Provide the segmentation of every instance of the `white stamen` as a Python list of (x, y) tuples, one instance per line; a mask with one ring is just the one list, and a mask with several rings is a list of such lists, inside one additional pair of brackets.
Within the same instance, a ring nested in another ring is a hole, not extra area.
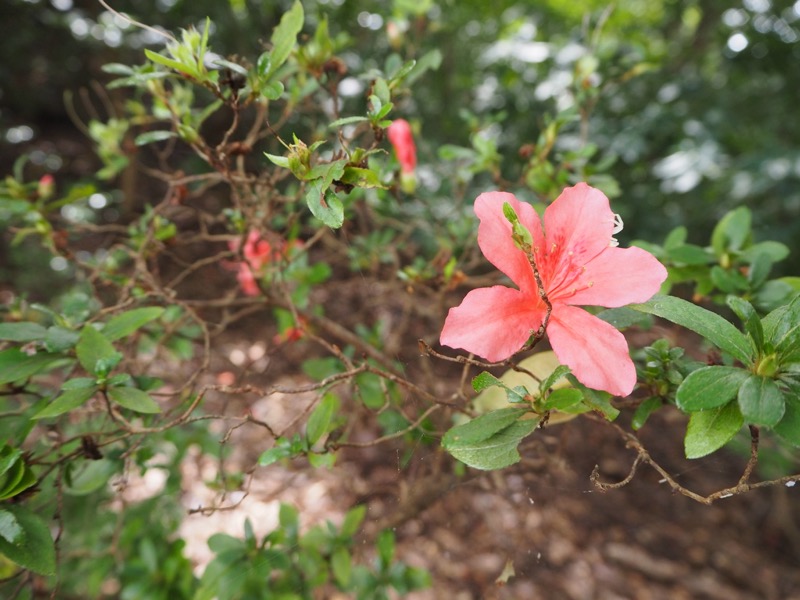
[(622, 231), (624, 224), (619, 214), (613, 214), (613, 225), (612, 234), (616, 234)]
[[(616, 234), (622, 231), (624, 225), (622, 220), (619, 214), (613, 214), (613, 223), (612, 234)], [(616, 238), (612, 237), (610, 240), (609, 245), (611, 247), (615, 247), (619, 246), (619, 242)]]

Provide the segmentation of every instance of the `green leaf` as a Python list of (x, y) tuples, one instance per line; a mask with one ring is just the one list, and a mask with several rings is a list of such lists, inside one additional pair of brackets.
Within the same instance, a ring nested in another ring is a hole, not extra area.
[(47, 331), (44, 343), (46, 349), (50, 352), (60, 352), (74, 347), (79, 339), (79, 332), (59, 326), (50, 326)]
[(747, 273), (747, 279), (753, 288), (758, 288), (765, 283), (774, 263), (767, 253), (759, 253), (754, 256), (750, 263), (750, 267)]
[(299, 515), (297, 509), (290, 505), (285, 503), (281, 503), (279, 509), (279, 523), (281, 527), (289, 529), (297, 529), (299, 526)]
[(108, 340), (113, 341), (126, 337), (146, 324), (160, 317), (164, 312), (163, 307), (144, 307), (127, 311), (115, 316), (106, 323), (102, 331), (102, 335)]
[(764, 348), (764, 335), (761, 320), (752, 305), (742, 298), (735, 296), (729, 296), (726, 301), (729, 307), (733, 310), (743, 323), (754, 344), (755, 355), (759, 355)]
[(23, 532), (22, 528), (14, 514), (4, 509), (0, 509), (0, 537), (6, 541), (13, 544), (19, 542)]
[(410, 87), (411, 87), (414, 82), (429, 70), (434, 70), (438, 69), (442, 62), (443, 58), (442, 52), (437, 48), (431, 50), (418, 59), (412, 70), (407, 74), (405, 84)]
[(678, 226), (667, 234), (664, 240), (664, 244), (663, 245), (665, 250), (671, 250), (685, 244), (688, 236), (688, 229), (684, 226)]
[(369, 121), (368, 117), (358, 116), (351, 116), (338, 119), (329, 124), (328, 128), (338, 128), (346, 125), (364, 122)]
[(42, 575), (51, 575), (55, 574), (56, 561), (54, 544), (47, 524), (37, 515), (18, 505), (6, 505), (4, 510), (13, 515), (22, 530), (22, 534), (16, 543), (10, 543), (0, 536), (0, 552), (10, 559), (24, 568)]
[(686, 244), (674, 248), (668, 249), (667, 255), (668, 259), (677, 264), (684, 265), (705, 265), (712, 261), (713, 257), (704, 248), (694, 245)]
[(693, 412), (710, 409), (726, 404), (736, 396), (740, 388), (750, 375), (748, 371), (739, 368), (723, 366), (708, 366), (696, 370), (690, 373), (681, 384), (676, 393), (676, 404), (682, 411)]
[(274, 164), (280, 167), (289, 169), (289, 159), (290, 158), (271, 154), (264, 152), (265, 156)]
[(582, 390), (584, 396), (583, 401), (593, 410), (603, 415), (607, 420), (612, 421), (616, 419), (619, 415), (620, 411), (612, 405), (610, 401), (611, 395), (606, 392), (601, 392), (584, 386), (573, 377), (575, 376), (571, 374), (567, 377), (577, 389)]
[(502, 381), (490, 373), (488, 372), (483, 372), (472, 379), (472, 386), (475, 392), (480, 392), (492, 386), (501, 386), (505, 387)]
[(388, 187), (381, 182), (378, 174), (374, 171), (370, 169), (349, 166), (344, 169), (343, 176), (339, 179), (342, 183), (361, 188), (374, 188), (385, 189)]
[(737, 269), (733, 268), (725, 269), (716, 264), (710, 271), (710, 277), (713, 284), (720, 290), (726, 293), (737, 294), (745, 291), (750, 288), (747, 278)]
[(303, 26), (304, 20), (304, 14), (303, 7), (300, 0), (295, 0), (290, 10), (283, 15), (279, 23), (274, 30), (271, 38), (272, 48), (270, 54), (269, 67), (264, 76), (266, 80), (273, 75), (287, 60), (296, 42), (296, 39)]
[(6, 499), (14, 496), (18, 486), (23, 480), (27, 471), (29, 470), (24, 460), (18, 460), (12, 464), (4, 476), (2, 482), (0, 485), (0, 500)]
[(656, 295), (646, 303), (630, 305), (629, 308), (660, 317), (687, 328), (699, 334), (735, 358), (748, 365), (753, 363), (753, 351), (747, 338), (731, 323), (715, 313), (702, 308), (694, 304), (672, 296)]
[(65, 491), (72, 496), (80, 496), (87, 495), (96, 491), (105, 486), (113, 475), (120, 471), (122, 467), (122, 463), (118, 461), (106, 458), (102, 458), (98, 460), (88, 461), (81, 463), (70, 463), (71, 468), (70, 475)]
[(104, 373), (102, 371), (115, 361), (118, 361), (121, 357), (116, 351), (110, 341), (90, 324), (86, 324), (81, 331), (79, 340), (76, 346), (76, 353), (81, 366), (88, 372), (94, 375), (105, 375), (108, 371)]
[(61, 387), (62, 391), (83, 389), (90, 388), (94, 388), (96, 384), (95, 378), (85, 377), (76, 377), (68, 380), (63, 383)]
[(758, 255), (763, 254), (769, 257), (770, 261), (773, 263), (784, 260), (789, 254), (790, 250), (785, 244), (775, 241), (768, 240), (754, 244), (741, 252), (740, 257), (748, 263), (753, 263)]
[(134, 141), (136, 146), (141, 146), (177, 137), (177, 134), (173, 131), (157, 130), (159, 131), (152, 131), (143, 133), (137, 136)]
[(686, 457), (690, 459), (700, 458), (714, 452), (730, 441), (743, 425), (744, 421), (737, 403), (731, 402), (724, 406), (704, 411), (693, 413), (690, 417), (684, 442)]
[(332, 419), (334, 413), (338, 405), (338, 398), (333, 394), (327, 392), (309, 417), (307, 424), (306, 435), (309, 446), (313, 446), (320, 438), (328, 432)]
[(651, 414), (662, 406), (664, 405), (661, 399), (657, 397), (649, 397), (642, 402), (637, 408), (632, 418), (631, 427), (637, 431), (643, 427)]
[(281, 459), (290, 457), (292, 453), (290, 449), (284, 446), (276, 446), (263, 452), (260, 456), (258, 462), (259, 466), (267, 466), (276, 462)]
[(561, 379), (567, 376), (571, 372), (570, 368), (564, 365), (559, 365), (544, 379), (540, 382), (540, 392), (545, 392), (551, 388)]
[(269, 100), (276, 100), (281, 97), (285, 89), (283, 83), (279, 81), (271, 81), (266, 84), (262, 85), (260, 89), (262, 95)]
[(358, 530), (366, 514), (366, 505), (358, 505), (347, 512), (341, 526), (340, 534), (346, 538), (352, 538)]
[(738, 251), (743, 247), (750, 234), (751, 228), (751, 212), (747, 207), (741, 206), (723, 216), (714, 229), (711, 238), (711, 245), (716, 255), (720, 256), (729, 251)]
[(144, 49), (144, 52), (147, 58), (153, 62), (182, 73), (191, 74), (191, 69), (182, 63), (166, 57), (149, 49)]
[(32, 470), (23, 460), (15, 464), (13, 470), (18, 471), (18, 476), (13, 477), (9, 476), (6, 480), (0, 493), (0, 500), (5, 500), (18, 495), (25, 490), (30, 488), (37, 483), (37, 479)]
[(598, 318), (612, 325), (618, 329), (624, 329), (639, 324), (643, 324), (653, 320), (651, 316), (629, 308), (630, 307), (620, 307), (616, 308), (608, 309), (603, 310), (596, 315)]
[(0, 340), (4, 340), (16, 342), (25, 342), (36, 341), (44, 339), (46, 335), (47, 329), (38, 323), (28, 322), (10, 323), (0, 323)]
[(344, 209), (341, 201), (332, 190), (323, 185), (323, 179), (317, 179), (309, 184), (309, 189), (306, 195), (306, 201), (313, 215), (331, 229), (337, 229), (342, 226), (344, 219)]
[(213, 65), (228, 69), (234, 72), (245, 77), (249, 76), (248, 75), (248, 70), (241, 65), (237, 63), (226, 60), (226, 59), (219, 58), (214, 61)]
[(380, 532), (376, 544), (382, 570), (386, 570), (391, 565), (395, 552), (395, 537), (393, 532), (387, 529)]
[(157, 403), (145, 392), (136, 388), (130, 387), (110, 387), (107, 391), (109, 398), (114, 402), (126, 408), (136, 412), (149, 414), (160, 413), (161, 409)]
[(337, 583), (342, 589), (346, 589), (350, 583), (352, 575), (352, 562), (350, 553), (348, 548), (340, 547), (335, 550), (331, 556), (331, 568), (335, 579)]
[(543, 404), (544, 410), (556, 410), (567, 411), (583, 400), (583, 395), (580, 390), (573, 388), (564, 388), (555, 390), (548, 395), (546, 400)]
[(745, 422), (757, 425), (772, 427), (778, 423), (784, 415), (786, 402), (783, 393), (773, 379), (752, 374), (742, 385), (738, 393), (738, 404)]
[(75, 409), (82, 405), (92, 397), (97, 390), (97, 386), (92, 385), (92, 387), (69, 390), (64, 391), (43, 409), (34, 415), (32, 419), (42, 419), (55, 417)]
[(800, 447), (800, 395), (796, 389), (791, 393), (786, 395), (785, 400), (785, 411), (783, 417), (778, 424), (773, 427), (774, 432), (783, 439), (796, 447)]
[(56, 362), (62, 360), (64, 357), (60, 355), (47, 353), (37, 353), (32, 355), (28, 355), (19, 348), (10, 348), (0, 352), (0, 385), (25, 380)]
[(245, 551), (245, 543), (239, 538), (222, 533), (215, 533), (210, 536), (207, 541), (207, 544), (210, 550), (216, 554), (233, 551)]
[(789, 304), (782, 306), (774, 310), (765, 317), (762, 322), (765, 337), (778, 354), (780, 362), (797, 362), (800, 357), (800, 295)]
[(530, 419), (518, 420), (520, 416), (528, 412), (523, 409), (509, 408), (491, 412), (449, 430), (442, 439), (442, 445), (452, 455), (469, 466), (482, 470), (503, 468), (519, 461), (519, 454), (516, 448), (522, 439), (531, 433), (539, 423), (539, 419)]
[(472, 444), (489, 438), (496, 433), (508, 427), (529, 411), (523, 408), (510, 407), (489, 412), (463, 424), (451, 428), (444, 436), (442, 442), (447, 450), (450, 444)]
[(11, 468), (14, 465), (19, 461), (22, 455), (22, 450), (18, 448), (13, 448), (6, 444), (0, 450), (0, 476), (5, 475)]

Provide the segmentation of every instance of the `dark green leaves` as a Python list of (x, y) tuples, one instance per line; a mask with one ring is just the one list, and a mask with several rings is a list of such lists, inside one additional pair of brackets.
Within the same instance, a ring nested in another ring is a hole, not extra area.
[(143, 413), (159, 413), (161, 410), (157, 403), (145, 392), (136, 388), (120, 386), (118, 387), (109, 387), (107, 393), (110, 400), (123, 407), (136, 412)]
[(745, 380), (738, 392), (738, 404), (745, 422), (757, 425), (772, 427), (780, 421), (785, 411), (785, 401), (781, 390), (773, 379), (756, 375), (752, 375)]
[(4, 525), (4, 531), (13, 535), (16, 530), (14, 543), (10, 542), (4, 535), (0, 535), (0, 552), (7, 557), (22, 567), (43, 575), (53, 575), (55, 571), (55, 550), (50, 531), (47, 525), (40, 517), (21, 506), (6, 504), (0, 512)]
[(269, 79), (287, 60), (296, 42), (296, 38), (302, 28), (304, 20), (304, 14), (303, 7), (300, 1), (296, 0), (291, 9), (283, 15), (278, 25), (274, 30), (271, 40), (272, 44), (272, 49), (269, 55), (268, 66), (264, 70), (264, 78)]
[(35, 341), (44, 339), (47, 331), (45, 327), (37, 323), (29, 322), (20, 322), (16, 323), (0, 323), (0, 340), (4, 340), (16, 342), (24, 342)]
[(698, 333), (735, 358), (745, 363), (751, 363), (753, 359), (753, 349), (745, 336), (731, 323), (715, 313), (702, 308), (694, 304), (672, 296), (656, 295), (647, 302), (630, 306), (630, 308), (661, 317)]
[(699, 458), (707, 455), (719, 449), (732, 439), (745, 422), (736, 402), (730, 402), (724, 406), (694, 413), (690, 417), (684, 442), (686, 457), (690, 459)]
[(306, 197), (307, 204), (313, 215), (330, 228), (335, 229), (342, 226), (344, 218), (344, 211), (342, 203), (330, 186), (336, 180), (343, 176), (346, 160), (343, 159), (315, 167), (307, 178), (316, 177), (309, 182)]
[(19, 348), (10, 348), (0, 352), (0, 385), (24, 380), (33, 375), (47, 368), (63, 358), (59, 355), (46, 353), (39, 353), (30, 355), (24, 352)]
[(457, 459), (474, 468), (486, 470), (503, 468), (518, 462), (520, 458), (517, 448), (522, 439), (531, 433), (539, 423), (539, 419), (521, 419), (522, 415), (529, 414), (525, 409), (505, 408), (481, 416), (469, 422), (450, 429), (442, 439), (442, 446)]
[(732, 399), (736, 397), (740, 387), (748, 379), (748, 373), (743, 369), (721, 366), (709, 366), (694, 371), (688, 375), (677, 391), (676, 400), (678, 407), (687, 412), (694, 412), (718, 407), (728, 403)]
[(76, 347), (76, 353), (81, 366), (89, 373), (98, 376), (106, 376), (122, 358), (108, 339), (91, 325), (86, 325), (81, 332), (79, 341)]
[(97, 386), (92, 385), (88, 388), (76, 389), (64, 391), (43, 409), (34, 415), (33, 419), (39, 419), (55, 417), (70, 411), (82, 405), (92, 397), (97, 390)]
[(338, 399), (335, 395), (328, 393), (322, 399), (309, 417), (306, 429), (306, 436), (309, 446), (313, 446), (318, 441), (328, 432), (332, 422), (333, 416), (338, 406)]

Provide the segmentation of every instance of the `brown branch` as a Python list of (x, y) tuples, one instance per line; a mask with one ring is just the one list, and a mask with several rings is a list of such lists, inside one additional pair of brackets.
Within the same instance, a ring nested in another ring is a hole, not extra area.
[(626, 431), (615, 423), (611, 423), (599, 416), (587, 414), (588, 418), (600, 421), (613, 428), (625, 442), (626, 447), (630, 448), (637, 452), (637, 456), (627, 477), (618, 483), (608, 483), (600, 481), (599, 467), (595, 467), (590, 478), (593, 484), (601, 491), (623, 487), (631, 481), (639, 464), (646, 463), (662, 476), (662, 483), (667, 483), (673, 491), (705, 505), (710, 505), (718, 500), (745, 493), (757, 489), (779, 485), (792, 487), (800, 481), (800, 474), (791, 475), (775, 479), (753, 483), (747, 483), (757, 461), (758, 437), (758, 429), (751, 426), (751, 456), (742, 476), (736, 485), (722, 489), (704, 496), (693, 491), (681, 485), (656, 461), (652, 457), (635, 435)]

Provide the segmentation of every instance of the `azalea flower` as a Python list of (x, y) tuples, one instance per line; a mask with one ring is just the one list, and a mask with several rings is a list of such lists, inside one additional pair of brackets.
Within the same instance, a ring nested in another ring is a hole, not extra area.
[(416, 149), (410, 125), (405, 119), (395, 119), (387, 129), (387, 133), (389, 140), (393, 147), (399, 163), (400, 163), (402, 172), (407, 173), (413, 173), (416, 166)]
[[(281, 241), (277, 249), (265, 239), (261, 235), (257, 230), (250, 230), (242, 248), (242, 254), (245, 260), (239, 262), (231, 267), (237, 269), (237, 279), (244, 294), (252, 296), (258, 296), (261, 292), (256, 279), (261, 276), (268, 265), (283, 258), (287, 258), (290, 249), (303, 245), (298, 240), (291, 244)], [(239, 250), (240, 240), (229, 241), (229, 248), (235, 252)]]
[(611, 212), (608, 199), (602, 192), (583, 183), (567, 189), (544, 211), (544, 229), (532, 205), (518, 201), (511, 193), (493, 192), (481, 194), (475, 201), (475, 211), (480, 220), (478, 243), (486, 258), (511, 279), (518, 289), (502, 286), (476, 289), (468, 293), (461, 304), (449, 310), (440, 339), (443, 345), (466, 350), (493, 362), (505, 360), (521, 349), (543, 323), (548, 309), (541, 297), (528, 255), (516, 245), (512, 237), (512, 225), (504, 215), (503, 204), (508, 203), (532, 236), (532, 254), (548, 300), (553, 308), (545, 330), (551, 345), (561, 363), (569, 366), (576, 378), (588, 387), (623, 396), (631, 394), (636, 382), (636, 374), (624, 336), (611, 325), (577, 307), (584, 305), (615, 307), (646, 301), (656, 293), (667, 276), (666, 270), (653, 255), (640, 248), (619, 248), (612, 235), (621, 229), (621, 220)]

